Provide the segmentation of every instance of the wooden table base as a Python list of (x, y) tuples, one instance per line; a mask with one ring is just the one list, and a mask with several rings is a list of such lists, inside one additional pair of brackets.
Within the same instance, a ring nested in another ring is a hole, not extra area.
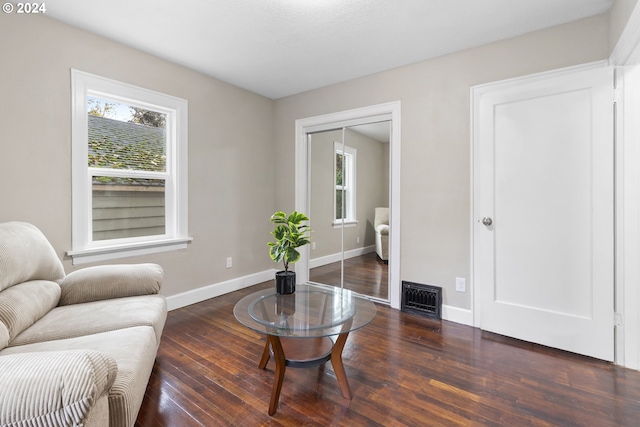
[(265, 369), (272, 353), (275, 361), (275, 374), (268, 414), (272, 416), (276, 413), (285, 372), (286, 366), (297, 367), (306, 367), (317, 366), (331, 360), (332, 365), (342, 393), (345, 398), (352, 399), (352, 395), (342, 360), (342, 354), (349, 332), (339, 334), (335, 344), (328, 337), (312, 338), (294, 338), (280, 337), (276, 335), (268, 335), (263, 353), (259, 363), (259, 369)]

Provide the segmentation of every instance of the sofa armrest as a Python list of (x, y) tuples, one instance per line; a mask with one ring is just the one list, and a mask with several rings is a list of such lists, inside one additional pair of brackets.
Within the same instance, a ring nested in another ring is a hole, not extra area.
[(93, 406), (99, 398), (108, 393), (117, 375), (117, 365), (113, 358), (101, 352), (85, 350), (72, 350), (68, 351), (38, 352), (23, 353), (0, 356), (0, 425), (83, 425)]
[(158, 264), (141, 264), (123, 265), (110, 265), (89, 267), (72, 272), (59, 281), (62, 291), (59, 306), (124, 297), (155, 294), (159, 292), (163, 279), (163, 270)]
[(376, 232), (381, 235), (388, 235), (389, 233), (389, 225), (385, 224), (379, 224), (375, 229)]

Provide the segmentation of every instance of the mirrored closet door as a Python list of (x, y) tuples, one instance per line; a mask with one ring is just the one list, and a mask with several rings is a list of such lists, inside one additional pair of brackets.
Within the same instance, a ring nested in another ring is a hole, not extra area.
[(346, 288), (380, 301), (389, 301), (388, 261), (389, 257), (389, 205), (390, 201), (389, 148), (391, 121), (381, 121), (327, 130), (307, 134), (309, 214), (312, 233), (312, 242), (309, 254), (309, 281)]

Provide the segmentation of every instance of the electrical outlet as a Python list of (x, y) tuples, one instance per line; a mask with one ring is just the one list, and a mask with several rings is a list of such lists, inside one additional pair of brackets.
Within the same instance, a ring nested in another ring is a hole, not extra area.
[(311, 250), (316, 250), (316, 242), (312, 242), (311, 245)]
[(360, 236), (357, 236), (356, 239), (356, 243), (359, 244), (360, 242)]
[(456, 291), (459, 292), (466, 292), (466, 279), (464, 278), (456, 277)]
[(226, 260), (226, 268), (231, 268), (232, 266), (232, 257), (227, 257)]

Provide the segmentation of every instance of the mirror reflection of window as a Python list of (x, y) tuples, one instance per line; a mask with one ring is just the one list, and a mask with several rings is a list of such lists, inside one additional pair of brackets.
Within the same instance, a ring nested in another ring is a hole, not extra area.
[(357, 150), (338, 142), (334, 142), (335, 163), (334, 166), (335, 188), (335, 195), (334, 224), (351, 223), (356, 222), (356, 160)]

